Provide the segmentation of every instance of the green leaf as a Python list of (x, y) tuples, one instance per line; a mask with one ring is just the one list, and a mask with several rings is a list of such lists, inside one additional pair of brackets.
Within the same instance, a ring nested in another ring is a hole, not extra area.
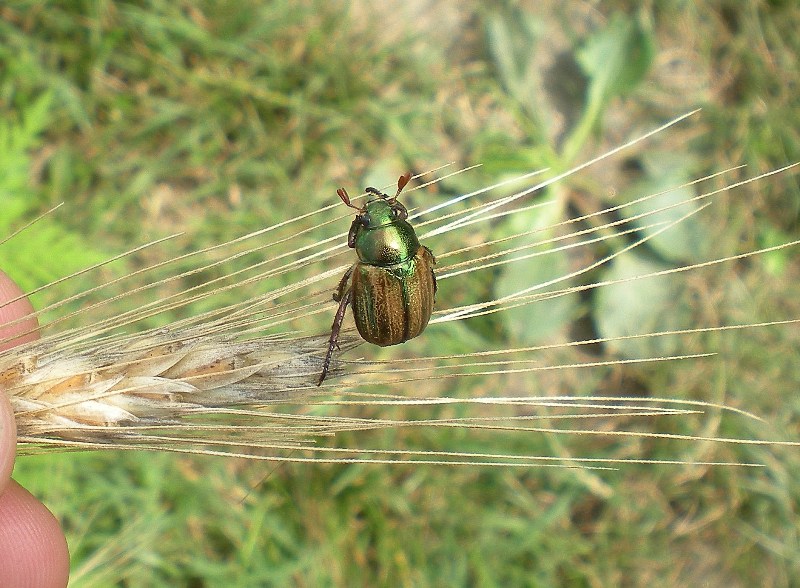
[(645, 77), (654, 57), (656, 48), (652, 35), (644, 30), (630, 17), (617, 13), (611, 19), (608, 26), (589, 39), (582, 49), (577, 52), (577, 58), (590, 81), (589, 92), (589, 109), (600, 111), (605, 103), (613, 97), (626, 94), (634, 90)]
[(687, 216), (699, 210), (699, 203), (689, 201), (696, 196), (693, 186), (681, 186), (691, 177), (692, 159), (682, 154), (662, 152), (649, 152), (641, 157), (645, 172), (645, 178), (630, 188), (626, 193), (632, 201), (651, 194), (656, 196), (624, 208), (621, 212), (627, 216), (648, 215), (634, 220), (633, 224), (640, 227), (642, 234), (653, 237), (646, 243), (665, 260), (677, 262), (704, 260), (710, 247), (710, 233), (698, 215)]
[[(602, 337), (612, 338), (688, 328), (692, 325), (692, 313), (685, 296), (681, 282), (668, 275), (645, 278), (637, 277), (669, 269), (668, 265), (643, 257), (632, 250), (616, 257), (603, 279), (620, 282), (601, 287), (596, 294), (595, 314), (596, 328)], [(633, 358), (658, 357), (673, 354), (680, 351), (678, 341), (674, 338), (663, 336), (616, 340), (608, 342), (609, 349), (622, 356)]]
[[(568, 285), (566, 281), (561, 280), (538, 289), (530, 289), (557, 279), (569, 273), (569, 260), (565, 252), (547, 244), (534, 252), (525, 251), (509, 254), (508, 259), (518, 259), (505, 267), (495, 282), (495, 293), (497, 298), (515, 295), (523, 291), (533, 294), (544, 293), (564, 288)], [(502, 317), (506, 329), (517, 340), (525, 344), (536, 344), (549, 338), (573, 318), (578, 304), (578, 295), (570, 294), (537, 301), (504, 311)], [(525, 213), (514, 214), (513, 223), (524, 222), (527, 228), (531, 228), (552, 226), (560, 212), (557, 206), (549, 206)], [(538, 240), (544, 241), (553, 236), (554, 231), (545, 229), (536, 234)]]
[[(516, 340), (526, 344), (536, 344), (548, 339), (570, 321), (574, 316), (578, 301), (577, 296), (570, 294), (550, 299), (540, 300), (533, 303), (504, 311), (502, 315), (506, 329)], [(495, 289), (498, 297), (516, 293), (537, 284), (542, 284), (564, 275), (568, 268), (568, 258), (561, 252), (552, 251), (541, 257), (537, 257), (514, 263), (512, 267), (505, 271), (498, 280)]]
[(611, 99), (624, 95), (634, 90), (645, 77), (653, 60), (656, 49), (652, 34), (638, 26), (631, 18), (617, 13), (605, 29), (590, 38), (576, 56), (589, 81), (588, 85), (585, 110), (581, 119), (565, 142), (562, 152), (566, 161), (571, 161), (585, 143), (591, 132), (596, 128), (606, 106)]

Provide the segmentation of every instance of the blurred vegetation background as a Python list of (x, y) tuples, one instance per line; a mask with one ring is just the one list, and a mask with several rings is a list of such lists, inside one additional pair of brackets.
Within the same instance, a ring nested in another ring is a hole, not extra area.
[[(559, 205), (553, 219), (590, 212), (734, 165), (748, 164), (728, 178), (742, 178), (800, 160), (798, 68), (800, 9), (791, 2), (554, 2), (312, 1), (30, 1), (3, 2), (0, 13), (0, 233), (6, 235), (60, 201), (67, 206), (0, 248), (0, 265), (28, 291), (151, 239), (184, 230), (186, 235), (164, 247), (127, 258), (118, 273), (217, 243), (335, 201), (336, 186), (388, 185), (406, 168), (418, 173), (448, 162), (482, 167), (427, 189), (424, 197), (436, 200), (544, 166), (560, 172), (684, 112), (702, 106), (702, 113), (631, 155), (596, 166), (547, 192)], [(15, 475), (62, 519), (70, 543), (74, 586), (458, 585), (605, 586), (792, 586), (800, 575), (800, 460), (795, 449), (729, 448), (727, 458), (765, 462), (765, 469), (632, 466), (598, 477), (567, 470), (470, 469), (420, 466), (286, 465), (278, 468), (231, 459), (106, 453), (42, 456), (19, 459)], [(680, 351), (719, 350), (714, 361), (614, 367), (549, 376), (455, 382), (463, 395), (525, 393), (653, 395), (727, 402), (764, 416), (779, 435), (798, 440), (800, 366), (796, 326), (703, 336), (681, 344)], [(488, 349), (543, 339), (560, 341), (625, 331), (620, 306), (655, 328), (669, 328), (678, 312), (695, 327), (800, 317), (800, 265), (794, 248), (645, 286), (572, 300), (538, 331), (513, 329), (518, 324), (537, 325), (555, 313), (526, 314), (504, 323), (480, 322), (464, 330)], [(800, 238), (798, 177), (785, 174), (722, 196), (681, 238), (649, 247), (590, 278), (598, 279), (739, 253)], [(514, 441), (527, 453), (672, 458), (676, 449), (661, 441), (600, 443), (541, 436)], [(389, 446), (491, 450), (496, 439), (449, 432), (391, 431), (384, 440)], [(543, 360), (570, 362), (592, 353), (603, 359), (658, 352), (605, 347), (588, 351), (562, 351)], [(419, 353), (456, 346), (448, 326), (419, 339)], [(473, 286), (482, 297), (513, 289), (512, 277), (501, 273)], [(71, 284), (36, 295), (38, 307), (76, 291)], [(710, 430), (711, 434), (762, 436), (765, 430), (747, 430)], [(702, 459), (708, 447), (697, 442), (682, 457)], [(566, 257), (552, 266), (563, 272), (576, 262)], [(547, 268), (529, 267), (530, 275), (545, 275)]]

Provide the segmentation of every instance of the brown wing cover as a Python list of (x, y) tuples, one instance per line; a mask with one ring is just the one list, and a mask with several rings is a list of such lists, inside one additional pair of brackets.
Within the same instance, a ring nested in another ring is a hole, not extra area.
[(382, 347), (402, 343), (419, 335), (426, 328), (432, 312), (435, 290), (435, 280), (432, 269), (435, 261), (430, 251), (421, 245), (413, 259), (397, 266), (383, 267), (361, 264), (355, 269), (352, 286), (354, 294), (352, 304), (354, 318), (360, 334), (367, 341)]

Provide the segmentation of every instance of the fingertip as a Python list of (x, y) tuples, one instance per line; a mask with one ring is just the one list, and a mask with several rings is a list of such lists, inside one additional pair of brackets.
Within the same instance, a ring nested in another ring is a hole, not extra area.
[(69, 570), (69, 554), (65, 538), (58, 522), (49, 510), (32, 495), (13, 480), (0, 496), (0, 586), (34, 586), (44, 588), (61, 588), (67, 585)]
[[(5, 351), (15, 346), (38, 338), (38, 322), (34, 314), (34, 309), (17, 284), (6, 274), (0, 270), (0, 352)], [(16, 429), (13, 411), (9, 399), (4, 390), (0, 390), (0, 494), (4, 490), (11, 476), (16, 448)]]
[(18, 345), (35, 340), (39, 337), (38, 330), (38, 321), (35, 315), (33, 307), (17, 284), (6, 274), (0, 270), (0, 352)]
[(0, 496), (3, 493), (10, 479), (11, 473), (13, 469), (16, 449), (16, 424), (12, 408), (9, 400), (6, 395), (4, 390), (0, 389)]

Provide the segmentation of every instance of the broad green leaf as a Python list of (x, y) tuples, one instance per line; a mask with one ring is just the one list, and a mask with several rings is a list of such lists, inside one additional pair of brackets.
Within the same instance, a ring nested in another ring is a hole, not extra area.
[(657, 196), (631, 205), (620, 211), (627, 216), (633, 216), (650, 213), (633, 221), (635, 225), (639, 226), (643, 235), (653, 235), (647, 244), (664, 259), (677, 262), (686, 261), (701, 261), (705, 259), (710, 245), (710, 234), (699, 217), (692, 214), (700, 209), (698, 202), (688, 202), (697, 195), (692, 186), (679, 187), (690, 179), (692, 163), (690, 159), (680, 154), (660, 152), (651, 152), (642, 156), (645, 173), (645, 178), (633, 186), (627, 193), (629, 199), (634, 200), (650, 194), (657, 194)]
[[(644, 257), (632, 250), (616, 258), (604, 276), (605, 280), (621, 282), (602, 287), (597, 291), (594, 316), (598, 333), (603, 337), (613, 338), (687, 328), (692, 325), (692, 312), (686, 302), (681, 282), (668, 275), (645, 278), (637, 277), (669, 269), (668, 265)], [(615, 340), (606, 344), (614, 353), (631, 358), (656, 357), (673, 354), (680, 351), (675, 338), (666, 336)]]
[(629, 17), (618, 13), (610, 20), (609, 25), (591, 38), (577, 54), (577, 58), (590, 81), (589, 94), (589, 110), (602, 110), (602, 105), (612, 97), (626, 94), (636, 88), (646, 75), (655, 54), (655, 42), (651, 34), (640, 27)]
[(589, 81), (586, 99), (586, 105), (582, 118), (564, 143), (563, 157), (570, 162), (580, 150), (591, 133), (597, 126), (607, 103), (613, 98), (632, 92), (645, 77), (656, 52), (654, 37), (649, 32), (642, 29), (628, 16), (617, 14), (610, 21), (608, 26), (593, 36), (576, 54), (577, 60)]
[[(569, 284), (565, 281), (559, 281), (538, 289), (534, 287), (556, 280), (569, 272), (569, 261), (566, 253), (548, 245), (533, 251), (526, 251), (509, 254), (509, 259), (519, 259), (506, 266), (495, 282), (495, 294), (498, 299), (525, 291), (531, 294), (544, 293), (564, 288)], [(517, 340), (525, 344), (534, 344), (546, 340), (571, 320), (574, 316), (578, 301), (577, 295), (563, 295), (558, 297), (535, 302), (504, 311), (502, 316), (506, 329)], [(518, 223), (526, 219), (528, 229), (543, 228), (536, 236), (537, 240), (545, 240), (555, 235), (552, 230), (546, 228), (557, 222), (558, 206), (549, 206), (525, 213), (514, 214), (514, 222)]]

